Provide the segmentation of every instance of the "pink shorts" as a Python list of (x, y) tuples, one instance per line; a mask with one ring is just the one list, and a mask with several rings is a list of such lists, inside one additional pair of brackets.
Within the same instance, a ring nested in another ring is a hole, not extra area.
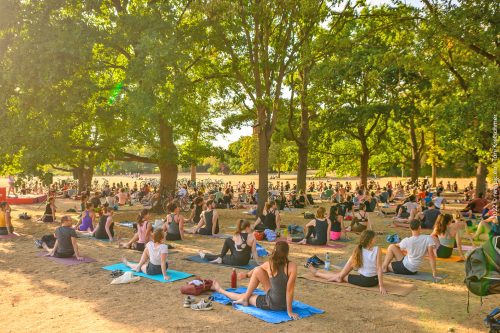
[(339, 232), (331, 231), (330, 234), (330, 239), (334, 241), (337, 240), (339, 240), (341, 238), (341, 234), (343, 233)]

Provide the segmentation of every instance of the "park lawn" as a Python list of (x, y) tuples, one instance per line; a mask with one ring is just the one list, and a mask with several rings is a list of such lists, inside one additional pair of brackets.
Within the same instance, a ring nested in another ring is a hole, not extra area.
[[(111, 277), (100, 267), (117, 262), (125, 254), (129, 260), (139, 260), (139, 252), (118, 249), (116, 245), (85, 239), (78, 240), (82, 254), (95, 258), (98, 262), (73, 266), (62, 266), (34, 255), (39, 251), (33, 245), (33, 240), (51, 232), (55, 226), (17, 219), (18, 214), (25, 211), (32, 215), (41, 215), (43, 207), (38, 210), (39, 205), (13, 206), (14, 227), (24, 237), (0, 242), (0, 300), (0, 318), (3, 332), (38, 331), (101, 331), (130, 332), (154, 331), (227, 332), (236, 330), (244, 332), (445, 332), (454, 327), (455, 332), (483, 332), (482, 318), (498, 304), (498, 297), (486, 297), (481, 308), (478, 296), (471, 296), (470, 313), (467, 313), (467, 291), (463, 283), (464, 263), (438, 262), (438, 271), (450, 275), (442, 284), (415, 281), (417, 290), (406, 297), (388, 295), (384, 296), (371, 292), (350, 288), (331, 286), (301, 279), (297, 280), (295, 299), (325, 310), (324, 314), (293, 322), (271, 325), (216, 303), (214, 311), (196, 312), (182, 307), (183, 296), (178, 291), (185, 281), (164, 284), (145, 279), (130, 285), (110, 285)], [(182, 260), (187, 255), (196, 253), (200, 248), (218, 253), (222, 243), (221, 239), (187, 236), (186, 242), (175, 244), (178, 253), (169, 256), (170, 268), (217, 280), (225, 287), (229, 287), (231, 269), (199, 264)], [(290, 258), (299, 264), (299, 274), (305, 272), (303, 265), (307, 257), (316, 254), (322, 258), (326, 251), (333, 253), (333, 263), (348, 259), (359, 235), (349, 234), (356, 240), (343, 249), (314, 248), (292, 245)], [(230, 233), (237, 219), (250, 217), (241, 210), (220, 210), (222, 233)], [(390, 228), (387, 222), (391, 219), (376, 216), (374, 222), (376, 231), (396, 232), (403, 237), (410, 234), (406, 229)], [(301, 215), (305, 210), (283, 212), (283, 223), (304, 225), (307, 221)], [(141, 206), (115, 213), (115, 221), (133, 220)], [(75, 201), (58, 200), (56, 204), (60, 213), (79, 204)], [(132, 236), (132, 230), (116, 226), (117, 237), (126, 238)], [(386, 247), (385, 236), (378, 236), (377, 244)], [(272, 250), (272, 244), (262, 243), (268, 250)], [(430, 270), (426, 262), (422, 270)], [(450, 204), (451, 209), (461, 207)]]

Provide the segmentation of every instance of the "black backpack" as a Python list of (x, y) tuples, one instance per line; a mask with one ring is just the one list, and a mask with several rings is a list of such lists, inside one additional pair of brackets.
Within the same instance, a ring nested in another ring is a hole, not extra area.
[(500, 293), (500, 237), (491, 237), (481, 248), (477, 248), (472, 251), (467, 258), (465, 264), (465, 274), (466, 276), (464, 281), (469, 291), (476, 295), (481, 297)]

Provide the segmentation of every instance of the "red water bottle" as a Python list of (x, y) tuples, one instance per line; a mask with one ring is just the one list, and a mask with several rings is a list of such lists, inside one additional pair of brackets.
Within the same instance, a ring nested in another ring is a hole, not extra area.
[(233, 268), (231, 276), (231, 288), (237, 288), (237, 275), (236, 270), (237, 269)]

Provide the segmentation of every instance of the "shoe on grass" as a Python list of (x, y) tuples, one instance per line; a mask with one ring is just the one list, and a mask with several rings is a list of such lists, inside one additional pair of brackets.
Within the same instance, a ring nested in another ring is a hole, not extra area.
[(193, 302), (194, 304), (195, 300), (195, 297), (190, 295), (189, 295), (185, 297), (184, 302), (183, 304), (184, 308), (190, 308)]
[(212, 301), (207, 301), (204, 299), (201, 300), (201, 301), (196, 304), (191, 305), (191, 309), (197, 311), (204, 311), (213, 310)]

